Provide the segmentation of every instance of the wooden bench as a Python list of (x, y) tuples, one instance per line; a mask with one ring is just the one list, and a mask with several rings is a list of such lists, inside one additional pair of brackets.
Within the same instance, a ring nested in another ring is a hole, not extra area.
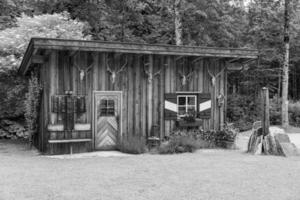
[(50, 145), (50, 151), (52, 155), (53, 153), (53, 144), (66, 143), (70, 143), (70, 154), (73, 154), (73, 150), (72, 145), (74, 143), (87, 142), (91, 142), (92, 140), (93, 139), (86, 138), (84, 139), (69, 139), (53, 140), (49, 140), (48, 142)]

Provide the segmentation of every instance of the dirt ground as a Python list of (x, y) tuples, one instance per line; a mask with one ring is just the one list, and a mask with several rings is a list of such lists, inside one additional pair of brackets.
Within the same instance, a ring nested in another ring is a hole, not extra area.
[(289, 158), (270, 156), (253, 156), (237, 150), (200, 150), (195, 153), (189, 153), (178, 155), (151, 155), (147, 154), (134, 156), (112, 157), (79, 158), (75, 159), (57, 159), (40, 155), (35, 151), (31, 151), (21, 143), (0, 141), (0, 200), (50, 200), (54, 199), (91, 200), (104, 200), (108, 199), (117, 200), (151, 199), (168, 200), (196, 200), (200, 199), (207, 200), (248, 200), (256, 199), (273, 200), (295, 200), (300, 199), (300, 157), (293, 157)]

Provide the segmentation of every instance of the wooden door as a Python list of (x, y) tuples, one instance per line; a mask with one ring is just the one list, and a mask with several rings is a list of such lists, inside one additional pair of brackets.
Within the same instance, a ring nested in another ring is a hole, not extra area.
[(95, 92), (94, 95), (95, 100), (94, 103), (94, 142), (96, 150), (110, 150), (116, 148), (117, 141), (121, 136), (121, 112), (122, 110), (121, 105), (122, 97), (122, 93), (114, 91), (112, 92), (105, 91), (101, 92)]

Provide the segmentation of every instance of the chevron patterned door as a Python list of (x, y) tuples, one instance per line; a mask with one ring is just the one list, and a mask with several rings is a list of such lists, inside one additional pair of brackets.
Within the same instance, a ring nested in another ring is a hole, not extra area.
[(95, 107), (94, 105), (95, 111), (94, 119), (95, 141), (94, 139), (95, 145), (95, 150), (108, 150), (115, 149), (116, 147), (118, 137), (120, 137), (121, 123), (121, 101), (122, 93), (114, 91), (112, 92), (95, 92), (94, 99)]

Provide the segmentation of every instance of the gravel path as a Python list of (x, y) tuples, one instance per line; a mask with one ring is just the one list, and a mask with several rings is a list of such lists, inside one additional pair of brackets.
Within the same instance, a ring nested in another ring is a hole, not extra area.
[(167, 200), (190, 200), (194, 199), (217, 200), (249, 200), (255, 199), (274, 200), (293, 200), (300, 199), (300, 157), (289, 158), (270, 156), (255, 156), (246, 154), (239, 151), (211, 150), (200, 150), (193, 154), (169, 155), (144, 155), (121, 157), (103, 157), (68, 159), (55, 159), (38, 155), (37, 151), (30, 151), (20, 144), (9, 144), (0, 141), (0, 200), (48, 200), (52, 199), (93, 200), (104, 200), (108, 199), (117, 200), (121, 199), (140, 200), (152, 199)]

